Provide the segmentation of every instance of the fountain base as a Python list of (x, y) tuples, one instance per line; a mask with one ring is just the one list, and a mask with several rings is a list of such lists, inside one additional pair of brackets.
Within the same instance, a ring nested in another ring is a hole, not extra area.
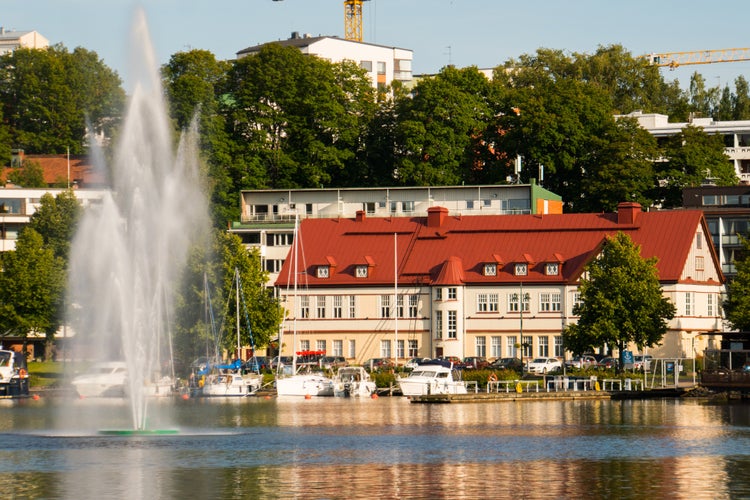
[(151, 436), (174, 435), (179, 434), (179, 430), (175, 429), (106, 429), (104, 430), (99, 430), (99, 435), (112, 436)]

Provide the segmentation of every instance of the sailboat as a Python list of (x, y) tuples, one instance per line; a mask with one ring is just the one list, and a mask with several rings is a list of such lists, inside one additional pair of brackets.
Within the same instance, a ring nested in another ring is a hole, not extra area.
[[(299, 234), (299, 223), (295, 220), (293, 239), (293, 267), (294, 277), (293, 281), (294, 291), (293, 343), (293, 354), (291, 371), (285, 374), (278, 370), (276, 381), (277, 396), (302, 396), (306, 397), (319, 396), (334, 396), (334, 386), (332, 380), (319, 373), (297, 373), (297, 331), (296, 320), (297, 314), (296, 310), (297, 306), (298, 248), (300, 239)], [(281, 338), (278, 343), (281, 347)]]
[(243, 374), (243, 365), (238, 356), (241, 348), (240, 335), (240, 303), (244, 306), (245, 317), (249, 329), (249, 319), (244, 301), (240, 299), (242, 292), (239, 270), (235, 268), (235, 280), (237, 349), (238, 359), (231, 363), (215, 365), (213, 371), (206, 377), (201, 390), (201, 395), (209, 397), (233, 397), (254, 395), (262, 385), (262, 377), (261, 373)]

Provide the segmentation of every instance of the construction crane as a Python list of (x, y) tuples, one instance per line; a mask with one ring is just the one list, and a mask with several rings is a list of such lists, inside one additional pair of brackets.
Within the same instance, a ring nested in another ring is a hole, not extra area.
[(645, 56), (652, 65), (674, 69), (680, 66), (689, 65), (705, 64), (731, 62), (750, 61), (750, 48), (731, 48), (727, 49), (660, 53), (652, 53)]
[[(362, 3), (368, 0), (344, 0), (344, 15), (345, 39), (361, 42), (363, 41)], [(275, 1), (283, 1), (281, 0), (272, 0)]]

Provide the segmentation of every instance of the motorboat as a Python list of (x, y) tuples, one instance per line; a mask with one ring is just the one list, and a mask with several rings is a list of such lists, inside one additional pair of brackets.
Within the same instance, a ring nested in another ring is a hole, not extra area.
[(254, 395), (260, 388), (262, 384), (262, 378), (258, 375), (244, 375), (237, 371), (222, 373), (214, 373), (207, 376), (201, 389), (201, 395), (209, 397), (238, 397)]
[(405, 396), (415, 396), (433, 394), (466, 394), (467, 390), (465, 382), (461, 380), (460, 372), (448, 366), (441, 364), (421, 364), (416, 368), (406, 377), (398, 380), (401, 392)]
[(277, 396), (334, 396), (334, 387), (333, 380), (321, 374), (313, 373), (300, 373), (276, 378), (276, 383)]
[(20, 396), (29, 394), (29, 383), (26, 359), (22, 353), (9, 350), (4, 350), (0, 349), (0, 396)]
[(334, 396), (339, 397), (369, 397), (376, 391), (377, 387), (375, 382), (371, 380), (370, 376), (364, 368), (360, 366), (354, 367), (341, 367), (333, 379)]
[(125, 362), (121, 361), (110, 361), (108, 362), (98, 362), (93, 365), (85, 372), (75, 377), (71, 382), (77, 394), (82, 398), (95, 397), (125, 397), (125, 387), (127, 376), (127, 367)]

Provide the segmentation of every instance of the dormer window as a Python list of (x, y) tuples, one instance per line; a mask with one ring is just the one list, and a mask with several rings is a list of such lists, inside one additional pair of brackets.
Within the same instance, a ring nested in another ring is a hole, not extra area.
[(545, 271), (546, 275), (551, 276), (555, 276), (559, 274), (559, 263), (547, 263), (545, 267)]
[(496, 276), (497, 274), (497, 264), (495, 263), (487, 263), (485, 264), (484, 265), (484, 276)]
[(317, 278), (328, 278), (330, 274), (330, 266), (326, 265), (321, 265), (317, 267)]
[(366, 265), (357, 265), (355, 269), (355, 276), (358, 278), (367, 278), (368, 276), (368, 266)]
[(528, 264), (524, 263), (516, 263), (515, 266), (514, 270), (514, 274), (517, 276), (526, 276), (528, 272)]

